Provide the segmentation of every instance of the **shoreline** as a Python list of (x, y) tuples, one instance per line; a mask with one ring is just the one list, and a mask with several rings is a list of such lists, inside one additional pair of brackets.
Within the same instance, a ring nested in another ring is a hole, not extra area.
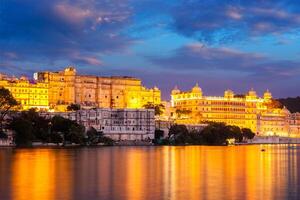
[(4, 149), (8, 148), (13, 149), (71, 149), (90, 148), (94, 148), (113, 147), (165, 147), (163, 146), (177, 147), (182, 146), (180, 147), (189, 146), (209, 146), (222, 147), (241, 146), (263, 145), (300, 145), (300, 143), (236, 143), (238, 144), (228, 145), (204, 145), (196, 144), (176, 145), (157, 145), (153, 144), (145, 145), (138, 144), (140, 145), (128, 144), (124, 145), (117, 144), (119, 145), (94, 145), (90, 146), (74, 145), (63, 146), (49, 145), (38, 145), (25, 147), (9, 146), (0, 146), (0, 149)]

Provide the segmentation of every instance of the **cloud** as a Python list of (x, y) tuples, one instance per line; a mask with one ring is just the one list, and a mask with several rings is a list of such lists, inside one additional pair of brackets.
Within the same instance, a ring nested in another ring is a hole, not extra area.
[(188, 1), (182, 0), (180, 4), (170, 14), (172, 17), (174, 22), (172, 26), (173, 30), (188, 37), (194, 37), (201, 41), (208, 43), (227, 43), (251, 37), (270, 35), (276, 35), (284, 33), (295, 32), (299, 31), (300, 19), (300, 15), (299, 11), (300, 5), (299, 1), (281, 0), (276, 0), (266, 1), (262, 0), (240, 1), (236, 0), (222, 1), (213, 0), (207, 1), (198, 0)]
[(185, 72), (189, 72), (193, 71), (198, 72), (214, 72), (221, 73), (219, 72), (228, 73), (235, 72), (242, 76), (249, 76), (257, 78), (267, 78), (269, 79), (277, 77), (292, 77), (300, 74), (300, 62), (285, 60), (274, 60), (266, 56), (254, 53), (247, 53), (233, 49), (218, 47), (208, 47), (200, 43), (191, 43), (175, 50), (173, 54), (167, 57), (155, 56), (147, 57), (150, 61), (164, 69), (180, 71)]
[[(101, 65), (101, 55), (113, 52), (121, 52), (134, 42), (131, 38), (121, 33), (130, 23), (131, 9), (126, 0), (97, 1), (89, 0), (67, 0), (63, 1), (55, 0), (43, 0), (38, 3), (33, 0), (5, 0), (1, 3), (0, 12), (0, 52), (10, 52), (0, 57), (7, 62), (13, 62), (17, 59), (34, 62), (41, 60), (43, 65), (55, 61), (64, 61), (67, 63), (81, 63), (93, 65)], [(12, 55), (18, 55), (18, 57)]]

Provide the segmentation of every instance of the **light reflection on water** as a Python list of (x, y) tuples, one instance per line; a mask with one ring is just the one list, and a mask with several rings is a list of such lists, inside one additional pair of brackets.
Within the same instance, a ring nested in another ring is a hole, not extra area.
[[(170, 147), (114, 147), (71, 149), (0, 149), (0, 199), (29, 200), (86, 199), (126, 199), (130, 200), (157, 199), (214, 199), (246, 199), (250, 200), (261, 199), (300, 199), (298, 190), (300, 189), (299, 172), (300, 147), (292, 149), (285, 145), (274, 145), (264, 146), (254, 145), (249, 146), (212, 147), (202, 146)], [(261, 152), (261, 148), (266, 148), (265, 152)]]

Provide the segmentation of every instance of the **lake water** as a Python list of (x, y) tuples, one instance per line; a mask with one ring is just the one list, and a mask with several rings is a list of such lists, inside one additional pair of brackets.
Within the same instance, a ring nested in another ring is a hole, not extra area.
[[(160, 199), (182, 199), (186, 200), (201, 199), (205, 200), (240, 199), (254, 200), (259, 199), (265, 200), (272, 199), (300, 199), (300, 148), (290, 148), (286, 145), (255, 145), (249, 146), (212, 147), (202, 146), (168, 147), (113, 147), (66, 149), (16, 149), (4, 148), (0, 149), (0, 199), (29, 200), (90, 199), (115, 199), (140, 200), (149, 199), (153, 200)], [(266, 151), (262, 152), (263, 147)]]

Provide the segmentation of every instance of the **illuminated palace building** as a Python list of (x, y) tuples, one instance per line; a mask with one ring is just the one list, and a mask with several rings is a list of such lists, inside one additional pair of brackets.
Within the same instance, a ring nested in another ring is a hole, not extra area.
[(272, 94), (268, 91), (264, 93), (263, 98), (258, 97), (255, 91), (252, 89), (245, 95), (235, 95), (232, 90), (227, 90), (224, 92), (224, 96), (214, 97), (216, 96), (204, 96), (201, 89), (198, 84), (193, 87), (191, 91), (183, 92), (176, 88), (172, 90), (171, 97), (171, 105), (173, 109), (173, 117), (176, 123), (189, 124), (200, 124), (207, 121), (223, 122), (229, 125), (235, 125), (244, 128), (250, 128), (253, 132), (265, 135), (287, 135), (290, 131), (289, 120), (290, 112), (285, 108), (281, 108), (277, 106), (272, 99)]
[(141, 108), (149, 102), (155, 104), (159, 104), (161, 100), (161, 91), (156, 86), (152, 89), (148, 89), (142, 86), (141, 80), (130, 77), (102, 77), (86, 75), (77, 75), (76, 69), (72, 67), (69, 67), (64, 70), (57, 72), (38, 72), (34, 74), (34, 81), (31, 82), (22, 76), (20, 79), (0, 75), (0, 85), (10, 90), (15, 98), (21, 103), (24, 109), (32, 108), (49, 109), (53, 109), (65, 112), (66, 106), (73, 103), (82, 105), (84, 107), (118, 108)]
[(49, 108), (48, 97), (48, 85), (47, 83), (35, 82), (30, 81), (25, 77), (18, 78), (6, 76), (7, 75), (0, 74), (0, 87), (3, 87), (8, 89), (13, 95), (16, 100), (20, 103), (21, 103), (23, 109), (26, 110), (30, 108), (34, 108), (43, 109), (47, 110)]

